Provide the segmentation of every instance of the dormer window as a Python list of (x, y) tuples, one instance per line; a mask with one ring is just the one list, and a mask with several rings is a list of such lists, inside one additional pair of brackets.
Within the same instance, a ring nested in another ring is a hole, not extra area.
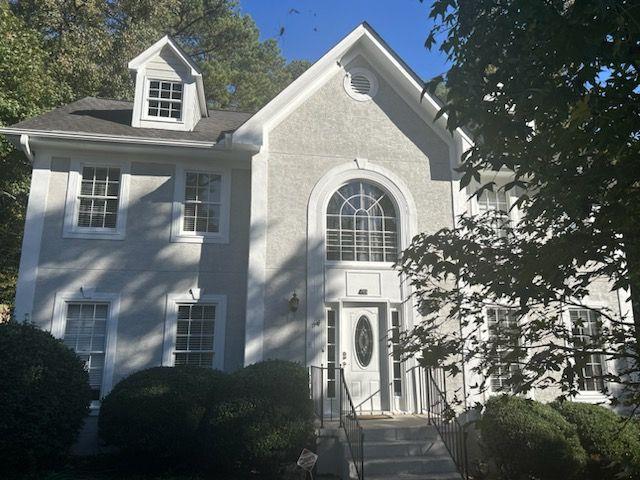
[(162, 80), (150, 80), (148, 94), (148, 117), (170, 118), (171, 119), (180, 120), (182, 115), (183, 84), (179, 82), (166, 81)]

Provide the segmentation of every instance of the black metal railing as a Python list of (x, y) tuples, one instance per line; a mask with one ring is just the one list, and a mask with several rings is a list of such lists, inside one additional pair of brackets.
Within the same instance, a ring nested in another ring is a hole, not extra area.
[(357, 418), (357, 414), (344, 378), (344, 371), (340, 368), (340, 400), (341, 404), (340, 411), (340, 424), (345, 433), (352, 460), (357, 473), (358, 479), (364, 480), (364, 432)]
[(333, 368), (318, 366), (310, 366), (310, 389), (313, 402), (315, 415), (319, 419), (321, 429), (326, 421), (339, 421), (340, 417), (340, 390), (339, 386), (340, 380), (340, 368)]
[(419, 399), (422, 412), (426, 412), (429, 424), (434, 425), (441, 437), (458, 470), (465, 480), (469, 478), (467, 442), (467, 431), (457, 418), (456, 413), (447, 400), (446, 391), (446, 373), (441, 369), (434, 369), (417, 367), (417, 386), (420, 393)]
[(364, 480), (364, 432), (358, 420), (356, 411), (344, 377), (344, 372), (342, 368), (335, 368), (310, 366), (310, 391), (314, 406), (314, 411), (320, 422), (320, 426), (322, 429), (327, 421), (339, 421), (339, 426), (344, 431), (352, 461), (359, 480)]

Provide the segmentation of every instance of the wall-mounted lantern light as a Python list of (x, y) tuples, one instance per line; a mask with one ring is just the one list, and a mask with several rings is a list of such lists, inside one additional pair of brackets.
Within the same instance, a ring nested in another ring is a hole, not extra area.
[(291, 312), (295, 312), (298, 310), (299, 306), (300, 300), (294, 290), (292, 297), (289, 299), (288, 304), (289, 309)]

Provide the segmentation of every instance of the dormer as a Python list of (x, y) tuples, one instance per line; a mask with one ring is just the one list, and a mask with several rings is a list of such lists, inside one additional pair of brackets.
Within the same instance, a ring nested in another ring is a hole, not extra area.
[(169, 36), (165, 36), (128, 63), (128, 68), (135, 77), (135, 95), (132, 119), (132, 127), (167, 129), (171, 130), (192, 131), (201, 118), (208, 115), (201, 71), (189, 57)]

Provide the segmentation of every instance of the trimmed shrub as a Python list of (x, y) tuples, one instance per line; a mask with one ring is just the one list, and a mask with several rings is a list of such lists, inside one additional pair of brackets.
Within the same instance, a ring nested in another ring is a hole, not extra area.
[(137, 372), (118, 383), (102, 402), (98, 424), (100, 437), (109, 445), (118, 447), (122, 453), (144, 463), (152, 462), (156, 466), (161, 467), (170, 463), (173, 468), (189, 467), (196, 455), (198, 443), (197, 431), (208, 405), (217, 403), (227, 391), (228, 376), (220, 371), (202, 368), (182, 367), (157, 367)]
[(61, 460), (68, 452), (83, 425), (91, 400), (88, 374), (77, 355), (49, 333), (41, 330), (34, 325), (10, 322), (0, 324), (0, 470), (6, 471), (31, 469), (50, 466)]
[(213, 470), (257, 470), (264, 475), (276, 475), (284, 463), (294, 463), (303, 448), (314, 446), (313, 406), (309, 397), (308, 376), (306, 369), (295, 363), (276, 360), (270, 360), (252, 365), (232, 374), (232, 395), (230, 399), (213, 406), (207, 411), (201, 430), (203, 461)]
[(479, 425), (483, 444), (489, 457), (495, 461), (499, 471), (503, 478), (511, 480), (532, 478), (546, 480), (581, 478), (587, 461), (587, 455), (581, 445), (575, 428), (550, 406), (518, 397), (504, 395), (489, 399)]
[(622, 429), (624, 420), (614, 412), (601, 406), (574, 402), (553, 403), (554, 408), (570, 423), (575, 426), (582, 446), (586, 451), (589, 458), (586, 478), (602, 480), (625, 478), (640, 478), (640, 429), (635, 422), (628, 422)]

